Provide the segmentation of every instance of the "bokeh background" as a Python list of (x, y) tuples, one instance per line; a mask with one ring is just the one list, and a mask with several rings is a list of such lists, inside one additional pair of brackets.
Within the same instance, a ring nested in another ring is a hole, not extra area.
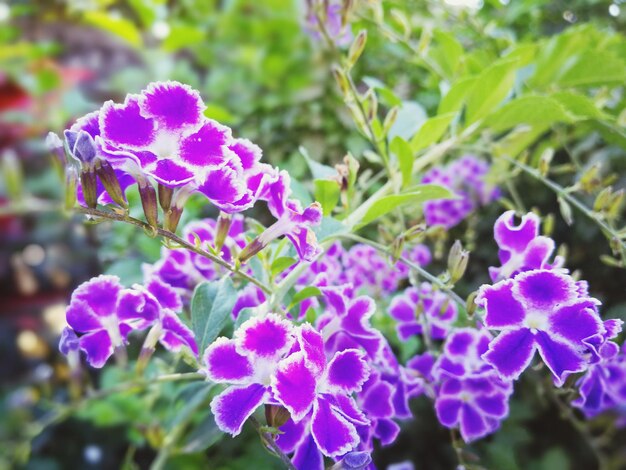
[[(0, 469), (19, 465), (34, 469), (143, 467), (155, 456), (150, 447), (150, 420), (140, 402), (110, 403), (45, 430), (29, 447), (34, 425), (41, 412), (36, 404), (64, 393), (68, 371), (56, 347), (70, 293), (78, 284), (102, 272), (122, 273), (128, 283), (141, 277), (141, 263), (158, 259), (160, 244), (132, 227), (84, 224), (83, 218), (62, 211), (63, 181), (61, 164), (44, 146), (48, 131), (60, 133), (77, 118), (109, 99), (122, 101), (126, 93), (139, 92), (148, 82), (171, 79), (187, 83), (199, 90), (208, 104), (207, 115), (234, 128), (234, 132), (257, 143), (270, 163), (289, 170), (295, 179), (309, 179), (307, 164), (297, 149), (303, 145), (315, 160), (333, 165), (348, 151), (361, 156), (368, 145), (355, 128), (330, 72), (334, 57), (307, 31), (305, 0), (29, 0), (0, 2), (0, 354)], [(415, 37), (437, 30), (447, 31), (480, 58), (505, 40), (530, 41), (589, 23), (600, 30), (623, 31), (626, 23), (626, 4), (618, 0), (440, 0), (418, 1), (389, 0), (381, 4), (388, 17), (394, 9), (408, 18)], [(516, 404), (501, 433), (475, 446), (488, 468), (592, 469), (596, 463), (579, 435), (559, 419), (559, 411), (537, 398)], [(354, 75), (372, 87), (380, 80), (401, 99), (412, 102), (413, 112), (431, 116), (442, 94), (437, 77), (420, 58), (390, 38), (364, 15), (353, 18), (352, 30), (368, 29), (370, 40)], [(606, 250), (606, 241), (594, 226), (582, 218), (571, 228), (557, 218), (553, 236), (569, 248), (569, 267), (582, 269), (596, 296), (603, 299), (605, 316), (626, 318), (626, 275), (598, 261)], [(409, 458), (420, 468), (454, 468), (447, 433), (438, 426), (428, 402), (415, 404), (418, 418), (405, 428), (398, 442), (378, 455), (380, 467)], [(181, 456), (174, 468), (270, 468), (276, 464), (250, 435), (235, 442), (225, 438), (217, 448)], [(615, 186), (624, 186), (626, 163), (623, 148), (578, 138), (581, 159), (608, 159), (619, 178)], [(493, 244), (474, 243), (473, 261), (464, 287), (469, 292), (486, 278), (486, 268), (495, 258)], [(525, 203), (546, 213), (558, 213), (555, 198), (535, 182), (519, 177)], [(486, 208), (471, 226), (473, 240), (490, 240), (493, 221), (502, 208)], [(200, 204), (186, 212), (186, 218), (209, 214)], [(143, 435), (129, 423), (146, 423)], [(557, 152), (555, 162), (566, 162), (566, 154)], [(357, 4), (380, 4), (373, 0), (354, 0)], [(367, 159), (362, 160), (361, 171), (369, 171)]]

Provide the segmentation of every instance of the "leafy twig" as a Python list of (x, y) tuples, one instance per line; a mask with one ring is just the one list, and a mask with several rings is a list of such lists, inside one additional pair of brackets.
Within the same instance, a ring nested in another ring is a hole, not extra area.
[(252, 416), (248, 420), (254, 427), (257, 431), (261, 437), (263, 441), (271, 450), (285, 465), (287, 469), (292, 470), (297, 470), (293, 464), (290, 459), (280, 448), (276, 443), (273, 436), (263, 430), (263, 428), (259, 422), (256, 418)]

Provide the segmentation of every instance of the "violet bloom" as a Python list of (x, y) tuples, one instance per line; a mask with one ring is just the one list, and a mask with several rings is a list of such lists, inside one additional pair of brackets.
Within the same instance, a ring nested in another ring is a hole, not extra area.
[(300, 259), (306, 261), (313, 261), (321, 252), (316, 236), (311, 227), (319, 224), (322, 219), (322, 212), (320, 204), (316, 202), (303, 209), (299, 201), (289, 198), (291, 194), (290, 183), (290, 178), (287, 172), (282, 171), (273, 183), (267, 185), (259, 198), (268, 201), (268, 207), (273, 216), (278, 220), (264, 231), (241, 252), (239, 258), (241, 262), (245, 262), (274, 240), (285, 235), (292, 243)]
[(500, 423), (508, 414), (508, 401), (513, 389), (511, 381), (501, 379), (489, 364), (485, 363), (481, 357), (487, 350), (491, 338), (488, 332), (471, 328), (463, 328), (455, 331), (447, 338), (443, 352), (433, 369), (433, 375), (437, 381), (437, 393), (435, 405), (437, 416), (442, 425), (451, 428), (459, 428), (461, 435), (465, 442), (470, 442), (493, 432), (499, 427)]
[(221, 430), (235, 436), (240, 433), (244, 423), (261, 404), (275, 404), (270, 386), (278, 368), (286, 357), (295, 341), (292, 323), (274, 314), (270, 314), (263, 318), (253, 318), (244, 322), (236, 332), (234, 339), (220, 337), (208, 347), (204, 355), (205, 371), (208, 379), (218, 383), (227, 383), (229, 387), (213, 399), (210, 406), (218, 426)]
[[(342, 25), (342, 5), (330, 3), (327, 7), (324, 27), (331, 40), (339, 47), (346, 47), (350, 45), (353, 40), (353, 34), (350, 25)], [(306, 18), (306, 23), (304, 27), (305, 32), (315, 41), (322, 41), (323, 37), (320, 31), (319, 21), (314, 11), (310, 12)]]
[(143, 301), (142, 297), (132, 290), (123, 288), (118, 277), (107, 275), (101, 275), (81, 284), (73, 293), (66, 314), (66, 318), (69, 325), (74, 331), (84, 334), (78, 338), (80, 348), (85, 354), (90, 365), (96, 368), (102, 367), (113, 353), (124, 348), (128, 334), (135, 328), (145, 327), (138, 312)]
[(389, 309), (389, 314), (398, 321), (397, 329), (398, 337), (404, 341), (417, 334), (426, 334), (435, 339), (444, 339), (452, 327), (457, 318), (458, 312), (456, 304), (444, 293), (434, 289), (430, 283), (423, 282), (419, 287), (409, 287), (401, 294), (392, 299)]
[(483, 358), (495, 368), (503, 378), (516, 379), (530, 364), (537, 351), (552, 373), (556, 385), (560, 386), (569, 374), (586, 370), (589, 361), (588, 340), (605, 333), (605, 328), (596, 310), (599, 301), (588, 296), (584, 287), (570, 276), (561, 272), (548, 270), (531, 270), (519, 274), (513, 279), (501, 281), (492, 286), (482, 285), (475, 302), (485, 309), (484, 325), (491, 330), (501, 331), (500, 335), (491, 342)]
[(348, 349), (336, 353), (327, 361), (322, 335), (309, 325), (303, 324), (298, 331), (298, 344), (301, 350), (294, 353), (281, 363), (272, 381), (272, 390), (277, 401), (289, 411), (293, 421), (297, 423), (310, 414), (310, 433), (317, 447), (322, 454), (331, 457), (341, 456), (355, 448), (359, 440), (354, 424), (367, 424), (367, 420), (359, 410), (351, 394), (360, 391), (370, 372), (363, 352), (355, 349)]
[(62, 332), (59, 342), (59, 351), (67, 358), (71, 371), (80, 367), (80, 342), (74, 330), (68, 327), (65, 327)]
[(539, 235), (540, 220), (538, 216), (532, 213), (528, 213), (522, 217), (519, 225), (514, 225), (515, 212), (511, 210), (504, 213), (497, 219), (494, 225), (494, 237), (499, 247), (498, 255), (502, 266), (488, 268), (493, 282), (515, 276), (519, 272), (535, 269), (547, 269), (560, 268), (563, 263), (562, 257), (557, 257), (552, 265), (549, 261), (555, 248), (555, 242), (550, 238)]
[(601, 345), (597, 349), (597, 358), (589, 367), (585, 374), (577, 380), (576, 386), (579, 390), (579, 397), (573, 401), (572, 405), (582, 410), (589, 419), (605, 412), (614, 412), (626, 418), (626, 345), (622, 346), (621, 351), (618, 345), (608, 340), (615, 337), (621, 330), (622, 321), (614, 323), (615, 328), (608, 333)]
[(182, 311), (183, 305), (182, 301), (174, 289), (156, 278), (148, 279), (146, 286), (134, 286), (134, 289), (142, 294), (144, 302), (139, 309), (139, 313), (151, 328), (144, 344), (141, 355), (149, 357), (153, 351), (157, 341), (165, 348), (172, 352), (177, 352), (184, 348), (188, 348), (196, 357), (198, 353), (198, 347), (192, 330), (183, 323), (177, 313)]
[(489, 170), (489, 166), (486, 162), (468, 154), (444, 167), (434, 168), (427, 172), (422, 179), (422, 183), (430, 183), (437, 184), (447, 187), (460, 197), (460, 199), (439, 200), (426, 202), (423, 207), (426, 222), (430, 225), (442, 225), (447, 228), (452, 228), (466, 218), (469, 214), (480, 206), (485, 205), (499, 197), (499, 190), (489, 185), (485, 178)]
[(375, 304), (372, 298), (365, 296), (353, 297), (349, 294), (352, 288), (351, 284), (337, 287), (329, 286), (321, 288), (327, 305), (325, 312), (318, 317), (316, 326), (322, 333), (325, 339), (325, 346), (328, 353), (352, 348), (365, 350), (371, 359), (377, 360), (383, 348), (384, 338), (380, 332), (371, 326), (370, 319), (375, 311)]

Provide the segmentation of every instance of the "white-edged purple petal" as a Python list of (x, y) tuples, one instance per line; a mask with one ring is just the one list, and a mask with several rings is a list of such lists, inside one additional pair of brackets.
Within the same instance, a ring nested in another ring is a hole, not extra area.
[(204, 357), (205, 371), (209, 379), (216, 382), (239, 384), (249, 383), (254, 373), (253, 365), (249, 358), (237, 352), (236, 348), (235, 341), (224, 337), (220, 337), (213, 342), (206, 350)]
[(80, 348), (85, 352), (87, 361), (93, 368), (101, 368), (111, 356), (113, 353), (113, 347), (110, 336), (106, 330), (98, 330), (84, 335), (79, 338)]
[(281, 362), (275, 374), (272, 378), (272, 389), (274, 396), (290, 413), (292, 419), (297, 422), (307, 415), (313, 405), (316, 395), (317, 381), (313, 371), (307, 366), (307, 362), (302, 352), (298, 352), (291, 355)]
[(205, 119), (203, 124), (199, 129), (183, 139), (180, 143), (179, 158), (185, 163), (194, 167), (205, 168), (218, 168), (223, 166), (231, 156), (226, 146), (231, 139), (231, 130), (215, 121), (209, 119)]
[(562, 385), (566, 377), (572, 373), (581, 371), (585, 369), (587, 365), (587, 361), (578, 351), (568, 344), (564, 342), (556, 340), (544, 332), (538, 332), (536, 336), (536, 343), (539, 353), (554, 376), (556, 386)]
[(127, 147), (133, 149), (142, 149), (152, 144), (156, 137), (155, 124), (153, 120), (142, 115), (139, 103), (140, 96), (136, 95), (127, 95), (124, 104), (117, 104), (112, 101), (106, 102), (102, 107), (99, 118), (99, 123), (102, 139), (115, 147)]
[(223, 392), (212, 400), (210, 406), (215, 418), (215, 422), (221, 430), (234, 436), (238, 435), (241, 431), (244, 423), (254, 412), (257, 408), (267, 400), (269, 396), (269, 388), (261, 384), (252, 384), (247, 386), (241, 387), (233, 386), (228, 388)]
[(484, 323), (487, 328), (494, 329), (512, 328), (521, 325), (525, 315), (524, 307), (513, 295), (514, 280), (500, 282), (493, 286), (483, 285), (480, 289), (475, 301), (477, 305), (482, 306), (485, 310), (485, 314)]
[(511, 379), (517, 379), (522, 372), (528, 367), (535, 353), (536, 347), (535, 335), (527, 328), (520, 328), (522, 329), (503, 332), (496, 339), (490, 343), (488, 351), (482, 356), (485, 361), (492, 365), (502, 378)]
[(173, 131), (182, 129), (188, 126), (198, 125), (202, 118), (205, 107), (198, 92), (186, 85), (173, 81), (151, 83), (143, 92), (138, 102), (143, 116), (154, 118), (160, 125), (169, 130)]
[(279, 358), (289, 351), (295, 339), (293, 334), (291, 322), (282, 318), (275, 314), (269, 314), (263, 318), (252, 318), (243, 323), (235, 333), (236, 342), (238, 350), (243, 354), (250, 354), (260, 358), (271, 360), (275, 360)]
[(193, 331), (182, 322), (178, 316), (173, 313), (166, 313), (161, 320), (161, 324), (163, 332), (160, 342), (166, 349), (175, 352), (179, 351), (186, 346), (196, 357), (198, 354), (198, 348)]
[(363, 385), (369, 376), (370, 372), (369, 366), (365, 359), (365, 354), (358, 350), (352, 349), (348, 349), (335, 354), (328, 365), (326, 380), (331, 390), (334, 390), (345, 393), (350, 393), (361, 390)]
[(323, 454), (330, 457), (334, 457), (342, 455), (351, 450), (358, 444), (359, 440), (358, 434), (354, 426), (345, 418), (332, 408), (331, 403), (321, 396), (315, 403), (311, 424), (311, 429), (313, 437), (317, 446)]

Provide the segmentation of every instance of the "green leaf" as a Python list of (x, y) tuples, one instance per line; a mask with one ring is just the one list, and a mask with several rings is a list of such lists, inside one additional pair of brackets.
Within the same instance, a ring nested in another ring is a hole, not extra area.
[(402, 176), (402, 186), (406, 186), (411, 180), (414, 157), (413, 159), (413, 152), (410, 145), (405, 140), (398, 136), (396, 136), (391, 143), (390, 150), (397, 156), (400, 171)]
[(410, 101), (405, 101), (398, 110), (398, 114), (396, 119), (388, 134), (389, 140), (392, 140), (395, 136), (399, 136), (407, 140), (411, 138), (414, 133), (418, 130), (427, 118), (425, 110), (419, 103)]
[(324, 216), (330, 215), (338, 203), (340, 195), (340, 188), (339, 184), (336, 180), (320, 179), (316, 179), (314, 182), (314, 194), (315, 200), (319, 202), (322, 206)]
[(215, 340), (224, 327), (227, 320), (230, 316), (237, 298), (237, 293), (230, 278), (225, 278), (218, 281), (203, 282), (197, 286), (194, 292), (191, 303), (191, 313), (192, 329), (198, 342), (199, 351), (203, 352), (209, 344)]
[(405, 193), (387, 196), (382, 198), (374, 203), (365, 214), (360, 222), (360, 227), (370, 223), (393, 210), (408, 204), (417, 204), (434, 199), (447, 199), (454, 198), (454, 195), (446, 188), (442, 186), (425, 184), (416, 186)]
[(291, 257), (283, 256), (285, 257), (280, 257), (274, 260), (271, 266), (271, 272), (273, 276), (275, 276), (291, 266), (292, 266), (298, 262), (295, 258)]
[(215, 383), (202, 382), (198, 383), (193, 383), (189, 385), (194, 392), (188, 396), (184, 396), (177, 400), (183, 402), (183, 406), (173, 414), (173, 419), (169, 422), (167, 427), (171, 430), (178, 425), (187, 421), (191, 418), (204, 403), (210, 395), (212, 390), (215, 386)]
[(304, 300), (313, 297), (321, 296), (322, 294), (319, 288), (312, 286), (308, 286), (296, 293), (293, 298), (288, 308), (290, 310)]
[(202, 420), (182, 442), (182, 452), (187, 453), (191, 453), (202, 452), (220, 441), (225, 435), (216, 425), (214, 415), (208, 412)]
[(456, 112), (461, 109), (467, 96), (474, 86), (477, 79), (476, 77), (467, 77), (456, 82), (448, 91), (441, 101), (436, 114), (441, 115), (451, 112)]
[(203, 43), (205, 36), (205, 32), (200, 28), (183, 24), (182, 24), (172, 26), (169, 34), (162, 44), (163, 49), (168, 52), (174, 52), (183, 48)]
[(84, 19), (86, 23), (104, 30), (113, 34), (123, 39), (136, 48), (140, 48), (143, 42), (140, 32), (132, 22), (124, 18), (113, 17), (104, 12), (96, 11), (89, 11), (84, 13)]
[(557, 101), (572, 115), (582, 119), (598, 118), (598, 119), (608, 117), (601, 109), (597, 107), (593, 100), (586, 96), (573, 91), (563, 91), (555, 93), (550, 96)]
[(572, 64), (572, 65), (565, 70), (557, 81), (557, 84), (566, 87), (609, 85), (613, 84), (616, 85), (623, 84), (626, 80), (626, 62), (608, 52), (599, 50), (588, 50), (581, 53)]
[(312, 175), (314, 179), (327, 179), (333, 177), (337, 175), (337, 170), (327, 165), (320, 164), (311, 158), (307, 151), (304, 147), (300, 146), (299, 149), (300, 152), (306, 161), (310, 169)]
[(319, 242), (321, 242), (330, 237), (347, 231), (346, 227), (343, 223), (336, 219), (331, 217), (323, 217), (321, 224), (315, 227), (314, 230), (315, 233)]
[(548, 126), (557, 122), (570, 122), (574, 119), (557, 100), (548, 96), (531, 95), (518, 98), (508, 103), (493, 114), (485, 121), (485, 125), (489, 126), (496, 131), (502, 131), (516, 126), (521, 124), (525, 124), (536, 127), (543, 126)]
[(438, 64), (442, 72), (449, 78), (453, 77), (461, 62), (464, 51), (463, 47), (460, 42), (456, 39), (452, 33), (441, 31), (443, 30), (435, 30), (433, 36), (437, 44), (436, 46), (430, 48), (428, 55)]
[(467, 97), (466, 126), (486, 116), (492, 111), (509, 95), (514, 83), (518, 61), (514, 60), (504, 60), (497, 62), (483, 71), (478, 77)]
[(428, 147), (433, 144), (437, 143), (445, 133), (448, 127), (456, 115), (456, 112), (449, 112), (428, 119), (411, 140), (411, 149), (413, 153), (417, 152)]

